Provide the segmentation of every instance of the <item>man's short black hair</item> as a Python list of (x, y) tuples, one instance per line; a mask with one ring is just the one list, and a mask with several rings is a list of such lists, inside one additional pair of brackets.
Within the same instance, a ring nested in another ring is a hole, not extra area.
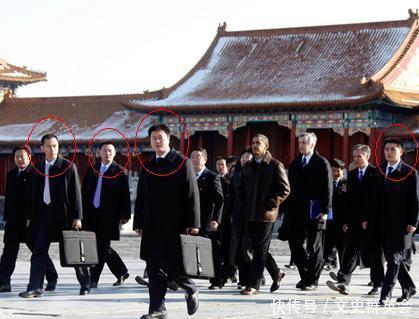
[(386, 146), (388, 144), (396, 144), (402, 151), (403, 149), (403, 141), (399, 138), (394, 137), (391, 137), (387, 138), (384, 142), (384, 146)]
[(223, 156), (217, 156), (215, 160), (215, 164), (216, 163), (220, 160), (225, 160), (227, 165), (227, 158)]
[(331, 160), (330, 159), (330, 163), (331, 167), (342, 169), (346, 168), (345, 167), (345, 163), (342, 160), (335, 158)]
[(239, 158), (241, 158), (243, 154), (248, 153), (252, 154), (253, 155), (252, 149), (249, 147), (247, 148), (246, 148), (243, 150), (241, 152), (239, 156)]
[(151, 126), (148, 131), (148, 136), (151, 137), (152, 132), (157, 131), (164, 131), (169, 137), (171, 133), (169, 127), (167, 125), (163, 124), (157, 124), (152, 126)]
[(27, 151), (25, 152), (29, 155), (31, 155), (31, 149), (29, 145), (28, 146), (21, 144), (22, 145), (17, 145), (13, 150), (13, 157), (18, 150), (22, 150)]
[(116, 150), (116, 148), (115, 144), (111, 141), (109, 140), (108, 140), (101, 142), (99, 145), (99, 150), (101, 150), (104, 145), (112, 145)]
[(43, 136), (42, 135), (41, 141), (41, 145), (44, 145), (45, 141), (50, 139), (55, 138), (57, 141), (58, 143), (58, 139), (57, 136), (51, 133), (50, 133), (48, 134), (47, 134)]

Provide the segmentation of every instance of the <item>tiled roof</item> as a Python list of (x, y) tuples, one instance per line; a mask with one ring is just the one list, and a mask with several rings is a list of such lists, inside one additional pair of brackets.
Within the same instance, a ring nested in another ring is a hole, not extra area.
[(403, 45), (408, 43), (407, 38), (413, 34), (413, 29), (417, 28), (417, 16), (412, 15), (408, 20), (355, 24), (281, 29), (227, 32), (224, 26), (220, 28), (213, 42), (203, 57), (191, 71), (177, 83), (166, 91), (165, 99), (153, 101), (143, 101), (137, 98), (130, 101), (130, 107), (147, 110), (151, 107), (161, 106), (183, 111), (225, 109), (230, 110), (267, 107), (329, 106), (362, 104), (380, 98), (383, 92), (381, 85), (375, 85), (374, 76), (380, 71), (384, 76), (390, 67), (387, 63), (396, 57), (400, 58), (404, 51)]
[(0, 58), (0, 81), (7, 82), (16, 83), (16, 85), (33, 83), (41, 81), (46, 81), (46, 73), (30, 70), (25, 67), (21, 67), (10, 64)]
[[(6, 98), (0, 105), (0, 143), (6, 143), (26, 142), (29, 133), (37, 122), (50, 116), (64, 120), (73, 130), (78, 143), (88, 143), (95, 133), (104, 128), (114, 128), (120, 131), (131, 142), (135, 137), (136, 129), (142, 119), (142, 114), (134, 110), (128, 110), (123, 106), (123, 102), (133, 98), (153, 98), (153, 94), (133, 94), (128, 95), (90, 96), (68, 97), (26, 98)], [(40, 137), (46, 133), (53, 131), (62, 142), (73, 142), (73, 137), (64, 123), (50, 119), (38, 124), (33, 131), (30, 140), (39, 141)], [(106, 130), (97, 135), (96, 139), (121, 139), (120, 135), (111, 130)], [(146, 136), (146, 127), (139, 132), (138, 138)]]

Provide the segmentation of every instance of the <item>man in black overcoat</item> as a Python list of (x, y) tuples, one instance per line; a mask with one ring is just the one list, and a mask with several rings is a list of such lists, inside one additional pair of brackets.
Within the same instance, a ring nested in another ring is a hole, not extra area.
[[(15, 268), (16, 260), (18, 255), (20, 243), (26, 243), (29, 249), (32, 250), (33, 246), (28, 240), (27, 235), (27, 229), (30, 218), (30, 212), (32, 196), (32, 189), (33, 167), (30, 163), (30, 148), (23, 145), (18, 145), (13, 149), (13, 154), (16, 167), (9, 171), (6, 178), (5, 201), (5, 206), (3, 219), (6, 223), (3, 237), (4, 247), (0, 262), (0, 292), (11, 292), (10, 280)], [(54, 266), (48, 255), (47, 260), (47, 265), (46, 276), (48, 283), (45, 291), (54, 291), (58, 276)]]
[(377, 225), (387, 265), (386, 271), (379, 301), (379, 305), (384, 305), (390, 301), (392, 290), (397, 279), (402, 287), (402, 296), (395, 301), (402, 302), (409, 300), (416, 292), (415, 284), (409, 274), (404, 256), (406, 251), (412, 248), (412, 237), (417, 227), (419, 216), (419, 177), (417, 171), (402, 160), (403, 150), (403, 145), (401, 140), (396, 138), (387, 138), (384, 144), (384, 153), (386, 160), (380, 167), (383, 174), (380, 179), (380, 185), (378, 199), (379, 206), (374, 217), (374, 221)]
[(105, 141), (100, 143), (99, 150), (100, 160), (93, 171), (93, 168), (89, 167), (83, 180), (82, 193), (84, 218), (83, 222), (86, 229), (96, 233), (98, 251), (99, 263), (90, 269), (91, 279), (91, 287), (96, 288), (105, 263), (106, 263), (113, 274), (117, 279), (113, 286), (120, 286), (129, 276), (127, 268), (117, 252), (111, 246), (111, 240), (120, 240), (120, 226), (128, 222), (131, 216), (131, 205), (128, 178), (122, 167), (114, 161), (116, 153), (115, 145), (110, 141)]
[[(72, 229), (80, 229), (82, 216), (82, 202), (79, 176), (75, 164), (65, 159), (59, 155), (59, 145), (58, 138), (53, 134), (45, 134), (41, 140), (41, 149), (45, 156), (36, 166), (37, 172), (33, 177), (32, 190), (33, 197), (29, 230), (29, 240), (34, 242), (34, 246), (31, 258), (30, 277), (28, 286), (26, 291), (18, 295), (23, 298), (33, 298), (42, 296), (42, 285), (46, 271), (48, 259), (48, 252), (51, 242), (58, 242), (62, 240), (62, 231)], [(90, 293), (90, 283), (87, 268), (76, 268), (76, 272), (77, 278), (81, 286), (80, 295), (84, 295)]]
[(138, 234), (142, 234), (140, 258), (146, 261), (149, 275), (149, 294), (150, 298), (149, 313), (141, 317), (142, 319), (159, 318), (167, 318), (166, 310), (164, 302), (168, 282), (173, 280), (187, 292), (185, 296), (189, 315), (195, 314), (199, 305), (197, 288), (193, 281), (183, 275), (182, 259), (180, 249), (180, 234), (187, 233), (194, 235), (198, 234), (200, 222), (199, 191), (197, 185), (196, 176), (191, 161), (170, 147), (170, 129), (164, 124), (150, 126), (148, 133), (151, 146), (155, 153), (150, 161), (146, 162), (139, 176), (133, 228)]
[(373, 287), (368, 294), (373, 295), (378, 294), (379, 290), (382, 285), (384, 277), (384, 268), (382, 260), (382, 249), (373, 222), (369, 223), (375, 210), (375, 206), (377, 202), (378, 180), (379, 174), (376, 168), (368, 162), (371, 154), (371, 151), (368, 145), (358, 144), (353, 148), (353, 158), (356, 168), (348, 173), (348, 183), (343, 222), (343, 230), (347, 236), (346, 248), (343, 257), (339, 272), (330, 274), (333, 279), (337, 280), (337, 284), (328, 280), (327, 284), (330, 288), (342, 294), (346, 295), (350, 292), (348, 286), (350, 283), (352, 275), (361, 257), (364, 264), (370, 267), (370, 276)]
[[(311, 132), (301, 134), (298, 140), (300, 152), (296, 159), (293, 160), (289, 168), (289, 179), (291, 187), (291, 193), (288, 199), (288, 212), (287, 227), (289, 227), (289, 243), (292, 255), (294, 259), (300, 275), (301, 281), (297, 284), (297, 288), (304, 290), (313, 290), (317, 288), (319, 279), (323, 265), (324, 235), (328, 214), (332, 207), (333, 182), (330, 163), (315, 150), (317, 139), (316, 135)], [(320, 204), (317, 213), (315, 210), (310, 213), (310, 202), (314, 203), (313, 200)], [(303, 246), (306, 241), (306, 247)]]
[(219, 289), (223, 287), (224, 283), (222, 269), (222, 259), (220, 237), (220, 226), (222, 217), (223, 203), (223, 193), (222, 186), (219, 175), (205, 167), (208, 157), (207, 153), (205, 149), (197, 149), (192, 151), (191, 155), (191, 159), (196, 175), (199, 192), (201, 217), (200, 218), (201, 222), (200, 235), (210, 238), (212, 243), (214, 267), (215, 277), (210, 279), (210, 284), (209, 289)]
[(333, 178), (333, 197), (332, 204), (333, 218), (327, 222), (327, 227), (325, 233), (325, 237), (324, 260), (325, 264), (323, 268), (326, 270), (330, 270), (337, 267), (337, 259), (341, 265), (344, 248), (345, 236), (342, 228), (343, 226), (343, 218), (346, 199), (347, 184), (347, 180), (344, 176), (345, 163), (337, 158), (330, 160)]

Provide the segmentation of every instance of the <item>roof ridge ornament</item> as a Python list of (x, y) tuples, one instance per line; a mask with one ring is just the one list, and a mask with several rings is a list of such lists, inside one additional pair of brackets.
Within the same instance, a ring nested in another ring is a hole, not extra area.
[(416, 20), (416, 24), (419, 28), (419, 13), (417, 8), (414, 12), (411, 8), (408, 11), (409, 15), (409, 19), (414, 20)]
[(219, 23), (217, 31), (218, 34), (222, 34), (222, 33), (226, 32), (227, 24), (225, 21), (223, 23)]

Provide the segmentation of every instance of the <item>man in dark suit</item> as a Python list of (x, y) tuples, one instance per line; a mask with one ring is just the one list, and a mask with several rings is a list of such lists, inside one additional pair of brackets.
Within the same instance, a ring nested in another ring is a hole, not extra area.
[[(333, 182), (330, 164), (325, 158), (319, 155), (315, 148), (317, 138), (315, 134), (311, 132), (301, 134), (298, 140), (300, 153), (291, 163), (289, 169), (289, 179), (291, 187), (291, 194), (288, 199), (288, 212), (289, 242), (291, 253), (300, 274), (301, 280), (296, 287), (303, 290), (313, 290), (317, 288), (319, 279), (323, 266), (324, 232), (328, 215), (332, 207)], [(319, 207), (318, 211), (311, 211), (310, 207), (310, 203), (318, 203)], [(306, 241), (306, 247), (303, 246)]]
[(141, 319), (159, 318), (168, 318), (164, 302), (168, 281), (174, 280), (180, 287), (186, 291), (186, 298), (188, 314), (192, 316), (197, 310), (199, 305), (197, 288), (193, 281), (183, 275), (182, 259), (180, 248), (180, 234), (187, 233), (194, 235), (198, 234), (200, 222), (199, 192), (194, 170), (191, 161), (170, 147), (170, 130), (165, 124), (160, 124), (149, 127), (148, 134), (151, 146), (155, 152), (151, 160), (145, 164), (139, 175), (133, 227), (138, 234), (142, 234), (140, 258), (146, 261), (149, 277), (149, 294), (150, 298), (149, 313), (141, 317)]
[(223, 263), (223, 281), (226, 282), (229, 278), (232, 283), (237, 283), (238, 279), (236, 275), (237, 267), (229, 264), (230, 256), (231, 230), (231, 217), (230, 213), (227, 209), (229, 198), (229, 185), (233, 174), (229, 174), (227, 163), (227, 158), (222, 156), (218, 156), (215, 161), (215, 164), (217, 172), (220, 177), (221, 185), (223, 193), (223, 209), (221, 223), (219, 230), (220, 236), (221, 251)]
[(376, 168), (368, 162), (371, 154), (371, 151), (368, 145), (357, 144), (353, 150), (353, 159), (357, 168), (349, 172), (348, 177), (347, 197), (344, 203), (345, 206), (343, 224), (343, 230), (347, 236), (346, 248), (343, 257), (339, 272), (336, 275), (333, 271), (330, 275), (337, 283), (328, 280), (327, 284), (330, 288), (344, 295), (350, 294), (348, 286), (351, 280), (352, 275), (361, 257), (365, 265), (370, 266), (370, 274), (373, 285), (372, 289), (368, 294), (373, 295), (378, 293), (383, 281), (384, 275), (384, 270), (382, 260), (382, 251), (373, 223), (368, 224), (374, 211), (374, 206), (377, 202), (378, 178), (379, 174)]
[(407, 249), (411, 249), (413, 232), (414, 233), (418, 224), (419, 214), (419, 177), (417, 171), (402, 160), (403, 150), (403, 145), (401, 140), (396, 138), (387, 138), (384, 144), (384, 151), (386, 162), (380, 166), (381, 172), (386, 175), (380, 177), (380, 184), (378, 200), (379, 205), (374, 220), (377, 225), (387, 265), (386, 271), (379, 301), (379, 305), (384, 305), (390, 301), (392, 291), (397, 278), (402, 288), (402, 295), (396, 302), (404, 302), (410, 299), (416, 292), (416, 288), (409, 274), (404, 256)]
[[(10, 280), (15, 268), (16, 260), (18, 255), (20, 243), (26, 243), (29, 249), (32, 250), (33, 246), (27, 239), (27, 228), (29, 223), (32, 194), (32, 188), (31, 186), (33, 174), (33, 167), (30, 163), (30, 147), (26, 148), (25, 145), (17, 145), (13, 151), (14, 159), (16, 167), (8, 172), (6, 180), (5, 199), (5, 206), (3, 220), (6, 222), (3, 240), (4, 244), (3, 252), (0, 262), (0, 292), (11, 292)], [(46, 277), (48, 281), (46, 291), (54, 291), (58, 276), (54, 266), (48, 255), (47, 264)]]
[(99, 149), (100, 161), (95, 167), (94, 171), (90, 166), (87, 171), (83, 182), (82, 191), (84, 222), (85, 228), (95, 232), (97, 240), (99, 263), (90, 269), (91, 277), (91, 288), (96, 288), (105, 263), (117, 279), (113, 286), (120, 286), (129, 276), (127, 268), (118, 254), (111, 246), (111, 240), (120, 240), (120, 225), (127, 223), (131, 215), (131, 208), (128, 178), (123, 168), (114, 161), (116, 153), (114, 144), (110, 141), (105, 141), (100, 144)]
[(257, 134), (252, 138), (252, 150), (254, 157), (243, 166), (240, 184), (240, 196), (244, 209), (247, 229), (253, 251), (253, 257), (250, 265), (250, 269), (246, 283), (246, 288), (239, 292), (244, 295), (253, 295), (258, 293), (259, 291), (264, 269), (266, 267), (273, 281), (270, 291), (273, 292), (279, 288), (279, 283), (286, 274), (279, 269), (275, 261), (269, 252), (269, 249), (272, 236), (273, 227), (278, 215), (279, 207), (290, 193), (290, 188), (285, 169), (282, 163), (273, 157), (268, 150), (269, 146), (269, 140), (265, 135)]
[[(46, 156), (35, 166), (38, 172), (43, 174), (34, 174), (32, 191), (33, 197), (29, 232), (30, 240), (34, 241), (34, 246), (31, 258), (30, 277), (28, 286), (26, 291), (18, 295), (23, 298), (42, 297), (42, 285), (46, 270), (50, 243), (62, 240), (62, 231), (70, 228), (81, 229), (82, 209), (80, 183), (76, 166), (69, 161), (59, 156), (59, 145), (58, 138), (52, 134), (47, 134), (42, 137), (41, 142), (41, 149)], [(90, 283), (88, 279), (87, 268), (76, 268), (76, 274), (81, 286), (80, 295), (84, 295), (90, 292)]]
[(325, 262), (324, 270), (330, 270), (337, 267), (337, 259), (341, 265), (343, 253), (345, 237), (343, 230), (344, 208), (346, 200), (347, 180), (343, 177), (345, 166), (344, 162), (338, 159), (334, 159), (330, 161), (333, 178), (333, 197), (332, 203), (333, 219), (328, 221), (327, 227), (325, 233), (324, 264)]
[(221, 289), (225, 283), (223, 281), (220, 236), (219, 227), (221, 223), (223, 204), (223, 193), (220, 178), (216, 173), (210, 170), (205, 166), (208, 156), (205, 149), (197, 149), (191, 152), (191, 159), (196, 175), (199, 192), (201, 218), (200, 216), (201, 224), (200, 235), (210, 238), (212, 242), (214, 266), (215, 278), (211, 278), (209, 289)]

